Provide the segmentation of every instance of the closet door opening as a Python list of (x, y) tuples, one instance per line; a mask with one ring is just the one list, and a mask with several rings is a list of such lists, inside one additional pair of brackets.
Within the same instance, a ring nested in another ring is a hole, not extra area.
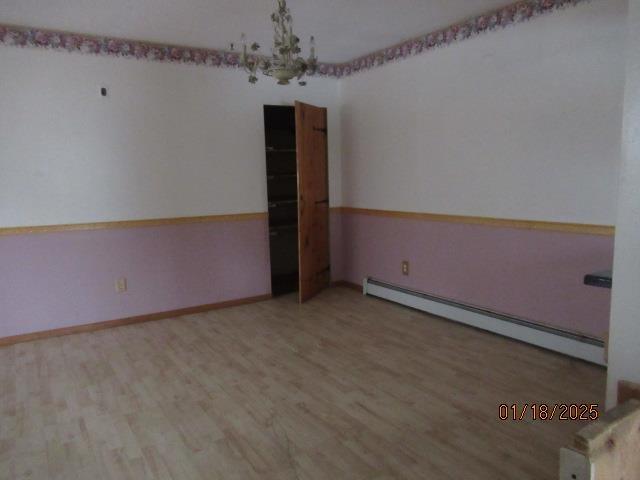
[(275, 296), (297, 291), (299, 280), (298, 255), (298, 207), (295, 112), (294, 107), (264, 105), (267, 186), (272, 293)]
[(329, 218), (327, 140), (327, 109), (296, 102), (295, 106), (264, 106), (266, 164), (272, 294), (276, 296), (298, 291), (300, 303), (308, 300), (328, 285), (330, 280), (329, 261)]

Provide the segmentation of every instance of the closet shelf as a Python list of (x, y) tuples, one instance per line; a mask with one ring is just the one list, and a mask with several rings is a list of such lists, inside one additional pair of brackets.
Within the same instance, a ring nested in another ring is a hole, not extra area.
[(297, 203), (297, 198), (284, 198), (280, 199), (270, 199), (268, 203), (269, 208), (274, 208), (280, 206), (288, 205), (292, 205)]
[(288, 149), (278, 148), (278, 149), (271, 147), (266, 147), (266, 152), (269, 153), (295, 153), (296, 151), (296, 149)]
[(290, 178), (292, 179), (297, 178), (297, 174), (295, 173), (287, 173), (285, 174), (277, 174), (267, 175), (267, 179), (269, 180), (280, 179)]
[(298, 225), (297, 220), (296, 222), (278, 223), (274, 223), (270, 224), (269, 229), (272, 230), (280, 230), (297, 229)]

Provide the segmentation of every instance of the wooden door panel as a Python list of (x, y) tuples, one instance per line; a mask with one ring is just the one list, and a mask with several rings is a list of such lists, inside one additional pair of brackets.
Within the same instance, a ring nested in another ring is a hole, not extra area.
[(295, 110), (296, 116), (296, 142), (298, 177), (298, 188), (299, 268), (299, 297), (301, 303), (315, 295), (329, 284), (329, 215), (328, 192), (327, 137), (326, 109), (296, 102)]

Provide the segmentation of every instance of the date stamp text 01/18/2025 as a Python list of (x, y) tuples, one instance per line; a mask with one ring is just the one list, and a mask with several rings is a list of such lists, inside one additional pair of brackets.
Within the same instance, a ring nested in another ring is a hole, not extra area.
[(599, 404), (555, 404), (535, 403), (529, 404), (525, 403), (523, 404), (501, 404), (499, 407), (499, 419), (505, 421), (547, 421), (551, 420), (570, 421), (594, 421), (598, 419), (599, 415)]

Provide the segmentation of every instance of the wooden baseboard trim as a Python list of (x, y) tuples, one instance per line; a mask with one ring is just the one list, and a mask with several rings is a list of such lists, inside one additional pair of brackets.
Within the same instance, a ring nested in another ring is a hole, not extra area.
[(20, 343), (80, 333), (87, 333), (122, 326), (188, 315), (206, 312), (214, 310), (264, 301), (273, 297), (270, 293), (262, 295), (237, 299), (215, 303), (156, 313), (86, 324), (49, 330), (0, 338), (0, 347), (8, 346)]
[(358, 292), (362, 293), (363, 287), (362, 289), (362, 285), (358, 285), (358, 284), (347, 281), (340, 280), (342, 281), (335, 281), (331, 283), (332, 288), (333, 287), (342, 287), (347, 288), (358, 291)]

